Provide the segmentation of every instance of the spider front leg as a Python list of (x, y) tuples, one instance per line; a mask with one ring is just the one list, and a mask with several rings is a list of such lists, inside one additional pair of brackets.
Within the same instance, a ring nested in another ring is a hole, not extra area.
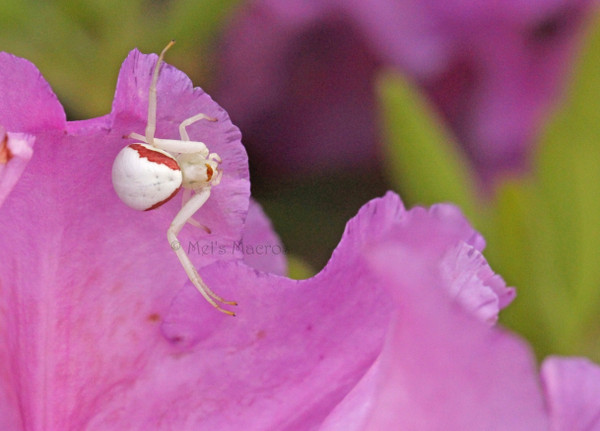
[(235, 313), (222, 308), (216, 301), (230, 305), (238, 305), (233, 301), (227, 301), (214, 293), (204, 282), (193, 265), (187, 254), (177, 238), (178, 234), (186, 223), (204, 204), (210, 196), (210, 186), (200, 190), (186, 203), (175, 217), (170, 226), (167, 232), (167, 237), (172, 248), (175, 252), (189, 278), (197, 289), (207, 301), (217, 309), (223, 313), (235, 316)]
[(167, 45), (160, 54), (157, 62), (153, 71), (151, 83), (149, 90), (148, 107), (148, 115), (145, 133), (145, 140), (143, 141), (150, 145), (154, 145), (154, 135), (156, 130), (157, 104), (157, 92), (156, 90), (161, 62), (162, 64), (166, 51), (176, 42), (172, 39)]
[(218, 121), (216, 118), (210, 117), (202, 113), (200, 113), (183, 121), (179, 126), (180, 136), (183, 141), (190, 141), (189, 135), (187, 134), (186, 127), (196, 122), (204, 119), (211, 122), (215, 122)]

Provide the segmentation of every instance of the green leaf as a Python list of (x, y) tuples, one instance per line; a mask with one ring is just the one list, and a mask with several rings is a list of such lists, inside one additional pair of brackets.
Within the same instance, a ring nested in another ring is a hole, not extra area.
[(387, 170), (394, 184), (408, 202), (428, 205), (438, 202), (448, 201), (457, 204), (474, 223), (480, 218), (479, 201), (475, 187), (475, 178), (464, 155), (460, 151), (448, 129), (444, 127), (444, 123), (421, 93), (398, 73), (389, 72), (380, 77), (378, 84), (378, 91), (382, 104), (384, 123), (384, 129), (386, 133), (385, 160)]
[(287, 255), (288, 271), (288, 277), (295, 280), (301, 280), (309, 278), (315, 275), (316, 271), (304, 260), (298, 256), (294, 255)]
[(556, 318), (568, 311), (568, 302), (564, 292), (553, 287), (561, 284), (560, 255), (554, 240), (554, 229), (544, 201), (540, 199), (536, 185), (531, 181), (522, 179), (507, 182), (498, 190), (484, 235), (488, 245), (485, 254), (495, 271), (503, 277), (508, 284), (517, 287), (517, 298), (501, 315), (501, 322), (519, 330), (534, 346), (538, 357), (542, 358), (550, 353), (567, 352), (569, 340), (559, 334), (568, 328), (568, 322)]
[(119, 68), (129, 51), (136, 47), (145, 53), (160, 52), (170, 39), (177, 38), (179, 43), (169, 54), (167, 60), (187, 73), (197, 85), (206, 86), (214, 63), (209, 53), (215, 46), (216, 33), (239, 0), (216, 2), (205, 0), (174, 0), (166, 2), (107, 0), (100, 2), (93, 0), (72, 1), (64, 0), (33, 1), (3, 0), (0, 4), (0, 43), (3, 50), (28, 59), (38, 67), (66, 107), (70, 119), (79, 119), (106, 114), (110, 111)]
[(600, 94), (600, 80), (597, 72), (600, 68), (600, 27), (594, 25), (580, 57), (566, 94), (566, 98), (553, 115), (541, 135), (535, 160), (535, 174), (531, 179), (505, 185), (499, 189), (488, 231), (484, 232), (489, 245), (486, 253), (496, 270), (519, 289), (517, 299), (503, 314), (503, 322), (522, 333), (531, 341), (540, 357), (553, 353), (590, 356), (600, 360), (600, 345), (596, 342), (600, 325), (600, 125), (598, 118), (600, 111), (600, 99), (589, 96)]
[[(552, 234), (561, 258), (558, 264), (563, 275), (560, 285), (551, 286), (555, 289), (567, 294), (569, 309), (554, 316), (571, 329), (572, 333), (562, 334), (572, 340), (573, 349), (586, 350), (591, 340), (586, 340), (586, 332), (600, 324), (600, 110), (600, 100), (597, 96), (600, 92), (600, 26), (592, 25), (567, 92), (565, 101), (556, 112), (542, 135), (537, 162), (539, 197), (545, 202), (550, 219), (554, 226)], [(596, 347), (595, 356), (600, 358), (600, 349)]]

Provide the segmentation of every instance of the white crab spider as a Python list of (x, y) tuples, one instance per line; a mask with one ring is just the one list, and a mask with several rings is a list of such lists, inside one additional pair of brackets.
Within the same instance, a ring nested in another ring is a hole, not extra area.
[(237, 305), (236, 302), (225, 300), (210, 290), (199, 275), (176, 237), (187, 221), (210, 232), (207, 228), (197, 223), (192, 217), (204, 204), (210, 196), (211, 188), (219, 184), (222, 174), (219, 165), (222, 159), (215, 153), (210, 153), (204, 143), (190, 140), (185, 127), (201, 120), (218, 121), (203, 114), (198, 114), (183, 121), (179, 126), (181, 140), (155, 138), (157, 99), (156, 89), (160, 66), (166, 52), (175, 42), (171, 41), (162, 51), (155, 66), (149, 91), (148, 114), (145, 136), (135, 133), (125, 136), (140, 141), (127, 146), (118, 153), (112, 168), (112, 182), (117, 195), (127, 205), (137, 210), (149, 210), (157, 208), (176, 195), (181, 187), (189, 194), (194, 193), (189, 200), (184, 199), (184, 204), (173, 220), (167, 231), (167, 238), (190, 280), (208, 302), (221, 312), (231, 315), (236, 314), (220, 307), (219, 303)]

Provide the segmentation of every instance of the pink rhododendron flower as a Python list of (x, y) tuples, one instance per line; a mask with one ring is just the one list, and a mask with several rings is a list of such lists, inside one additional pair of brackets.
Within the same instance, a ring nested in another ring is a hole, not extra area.
[(534, 135), (543, 115), (556, 97), (568, 67), (585, 17), (592, 8), (593, 0), (517, 0), (494, 2), (429, 0), (419, 2), (387, 0), (370, 1), (301, 1), (259, 0), (247, 2), (227, 31), (222, 45), (219, 98), (245, 133), (245, 141), (252, 157), (262, 161), (255, 168), (265, 175), (300, 174), (332, 168), (364, 167), (375, 162), (378, 140), (374, 80), (383, 66), (395, 68), (407, 74), (423, 88), (441, 111), (484, 180), (490, 180), (501, 174), (526, 169)]
[[(260, 208), (250, 204), (246, 160), (239, 133), (222, 109), (175, 68), (164, 66), (158, 85), (158, 134), (177, 136), (178, 121), (200, 111), (219, 119), (217, 123), (197, 124), (190, 131), (223, 157), (223, 180), (196, 218), (212, 228), (213, 235), (188, 225), (180, 236), (209, 286), (240, 303), (235, 319), (217, 312), (204, 300), (187, 279), (165, 237), (165, 230), (179, 207), (173, 200), (159, 210), (140, 213), (123, 206), (112, 189), (109, 173), (113, 158), (124, 144), (123, 134), (144, 130), (148, 87), (156, 57), (133, 52), (125, 61), (119, 77), (112, 113), (102, 118), (66, 123), (62, 108), (32, 64), (15, 57), (0, 53), (0, 88), (16, 87), (8, 97), (0, 98), (0, 123), (14, 139), (35, 138), (33, 153), (17, 181), (0, 176), (0, 190), (7, 196), (0, 208), (0, 430), (281, 430), (478, 429), (582, 429), (574, 420), (597, 417), (598, 406), (590, 402), (598, 390), (598, 367), (581, 360), (552, 359), (544, 365), (542, 390), (530, 351), (520, 339), (490, 324), (515, 295), (483, 259), (484, 240), (451, 204), (407, 210), (392, 192), (367, 204), (349, 224), (329, 263), (317, 276), (301, 282), (284, 278), (283, 254), (248, 252), (282, 247)], [(574, 393), (572, 380), (588, 382), (584, 395)]]

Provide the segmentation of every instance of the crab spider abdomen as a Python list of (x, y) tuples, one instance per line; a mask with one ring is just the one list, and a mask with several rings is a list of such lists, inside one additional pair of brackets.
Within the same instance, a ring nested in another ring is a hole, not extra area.
[(173, 197), (181, 187), (183, 178), (181, 170), (175, 158), (167, 152), (143, 143), (134, 143), (123, 148), (118, 154), (113, 164), (112, 173), (112, 180), (115, 191), (121, 200), (130, 207), (139, 210), (149, 210), (159, 207)]

